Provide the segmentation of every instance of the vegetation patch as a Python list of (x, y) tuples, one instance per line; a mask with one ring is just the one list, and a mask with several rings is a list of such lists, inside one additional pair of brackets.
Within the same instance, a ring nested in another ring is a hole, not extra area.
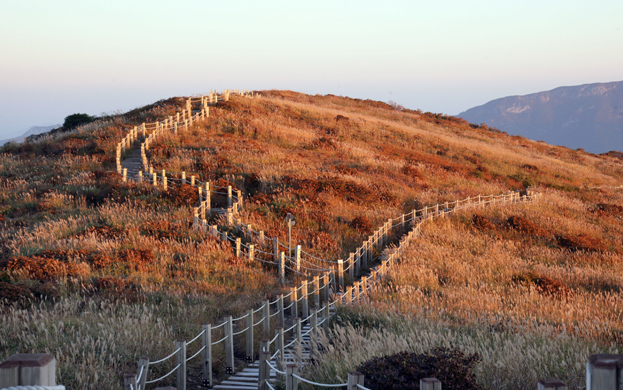
[(363, 234), (368, 234), (372, 232), (374, 228), (374, 227), (368, 217), (364, 215), (363, 215), (355, 217), (350, 223), (350, 226), (354, 229), (358, 231)]
[(573, 251), (579, 251), (579, 250), (592, 252), (605, 251), (607, 248), (606, 244), (600, 239), (584, 233), (575, 235), (569, 234), (556, 237), (559, 245), (564, 248), (567, 248)]
[(544, 237), (548, 237), (550, 235), (546, 230), (542, 228), (538, 225), (526, 218), (521, 216), (512, 216), (507, 219), (508, 225), (512, 228), (516, 230), (532, 236)]
[(365, 386), (377, 390), (395, 390), (420, 389), (420, 379), (429, 378), (435, 378), (442, 382), (443, 389), (454, 390), (481, 390), (482, 388), (477, 382), (473, 370), (476, 364), (481, 360), (478, 354), (467, 355), (458, 348), (448, 348), (436, 347), (424, 353), (401, 352), (393, 355), (375, 358), (362, 364), (357, 370), (365, 375)]
[(561, 299), (566, 298), (570, 295), (571, 291), (563, 282), (541, 275), (531, 272), (532, 273), (518, 274), (513, 276), (512, 280), (516, 283), (528, 286), (532, 285), (537, 289), (535, 290), (541, 294), (553, 297), (557, 299)]

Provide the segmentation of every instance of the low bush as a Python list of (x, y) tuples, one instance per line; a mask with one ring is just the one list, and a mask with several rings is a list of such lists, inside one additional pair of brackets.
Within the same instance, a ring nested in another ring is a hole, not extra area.
[(457, 348), (452, 349), (437, 347), (421, 354), (408, 352), (402, 352), (389, 356), (385, 356), (373, 359), (364, 363), (358, 367), (358, 371), (364, 374), (367, 387), (377, 390), (391, 389), (395, 390), (410, 389), (420, 389), (419, 380), (425, 378), (435, 378), (441, 381), (444, 389), (449, 390), (479, 390), (483, 388), (476, 382), (476, 377), (473, 372), (474, 366), (481, 360), (478, 354), (467, 355)]
[(607, 249), (605, 243), (600, 239), (583, 233), (576, 235), (565, 235), (556, 237), (559, 245), (562, 247), (567, 248), (574, 251), (579, 250), (590, 251), (604, 251)]

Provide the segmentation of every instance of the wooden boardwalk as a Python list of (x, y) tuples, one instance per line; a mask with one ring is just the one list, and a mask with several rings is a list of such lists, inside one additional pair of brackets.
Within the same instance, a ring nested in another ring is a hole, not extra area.
[[(229, 390), (257, 390), (259, 385), (259, 361), (255, 361), (246, 368), (239, 372), (234, 374), (225, 380), (218, 384), (213, 386), (214, 389)], [(302, 353), (302, 360), (303, 366), (311, 360), (311, 352), (309, 346), (311, 343), (311, 336), (303, 336)], [(299, 358), (290, 351), (285, 353), (285, 363), (297, 361)], [(277, 374), (272, 368), (270, 371), (270, 382), (275, 388), (274, 383), (278, 381)], [(305, 324), (302, 328), (302, 334), (310, 332), (310, 324)], [(277, 367), (277, 363), (276, 359), (272, 359), (270, 363), (272, 366)], [(291, 337), (287, 342), (291, 342), (295, 338)]]

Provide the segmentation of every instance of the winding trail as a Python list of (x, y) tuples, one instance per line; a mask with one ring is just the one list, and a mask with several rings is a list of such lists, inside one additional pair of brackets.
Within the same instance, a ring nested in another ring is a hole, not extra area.
[[(277, 315), (281, 324), (281, 341), (276, 341), (279, 333), (271, 340), (263, 340), (262, 345), (265, 352), (260, 351), (260, 360), (255, 360), (240, 372), (235, 373), (233, 350), (233, 336), (244, 333), (245, 329), (235, 333), (231, 330), (220, 342), (229, 338), (229, 345), (226, 349), (227, 370), (233, 374), (216, 386), (212, 381), (211, 354), (203, 353), (203, 384), (217, 389), (234, 390), (268, 389), (275, 387), (275, 382), (285, 374), (285, 363), (296, 363), (298, 368), (312, 360), (317, 351), (317, 345), (312, 338), (318, 326), (326, 326), (340, 304), (358, 303), (378, 283), (420, 230), (422, 224), (433, 219), (447, 216), (462, 208), (530, 201), (539, 197), (531, 191), (522, 196), (513, 192), (496, 196), (477, 197), (440, 204), (413, 211), (390, 220), (378, 228), (346, 262), (319, 259), (297, 248), (297, 256), (290, 258), (278, 250), (282, 245), (275, 238), (266, 245), (263, 232), (256, 232), (236, 217), (244, 201), (240, 192), (233, 196), (231, 186), (228, 190), (229, 204), (224, 211), (229, 227), (233, 226), (239, 237), (231, 237), (217, 226), (208, 226), (204, 215), (214, 210), (210, 200), (212, 193), (222, 195), (225, 187), (215, 187), (199, 181), (192, 177), (191, 181), (182, 174), (180, 179), (149, 169), (148, 150), (150, 144), (166, 131), (181, 131), (191, 126), (194, 120), (207, 120), (209, 116), (209, 106), (213, 106), (220, 100), (229, 100), (229, 90), (220, 95), (212, 94), (195, 99), (194, 103), (200, 100), (199, 108), (193, 108), (193, 100), (189, 99), (181, 117), (169, 117), (163, 121), (153, 124), (153, 131), (148, 133), (146, 123), (134, 128), (119, 144), (117, 151), (117, 171), (126, 175), (127, 180), (140, 180), (165, 186), (183, 182), (195, 185), (200, 195), (200, 204), (194, 211), (194, 228), (206, 231), (214, 237), (231, 243), (236, 256), (244, 256), (278, 266), (283, 282), (286, 269), (305, 278), (302, 284), (286, 296), (281, 295), (278, 310), (271, 314), (270, 304), (266, 300), (267, 310), (262, 312), (263, 318), (250, 329), (265, 320), (270, 324), (270, 318)], [(149, 364), (143, 365), (139, 362), (139, 369), (135, 379), (138, 384), (133, 390), (144, 390)], [(186, 355), (182, 357), (184, 371), (182, 376), (178, 368), (178, 390), (186, 389)], [(260, 245), (241, 245), (241, 237), (254, 237)], [(317, 275), (313, 281), (314, 291), (308, 291), (307, 287), (313, 283), (308, 278), (315, 273), (324, 277), (321, 285)], [(352, 285), (345, 286), (342, 272), (348, 271)], [(214, 329), (223, 326), (233, 329), (230, 317)], [(268, 255), (268, 260), (254, 257), (256, 252)], [(284, 298), (290, 296), (290, 306), (283, 307)], [(271, 243), (274, 253), (264, 252), (260, 249), (270, 247)], [(313, 295), (313, 310), (309, 310), (309, 297)], [(324, 303), (320, 305), (319, 297), (322, 288)], [(254, 352), (247, 349), (247, 356), (255, 356)], [(299, 317), (299, 300), (303, 308)], [(376, 251), (382, 254), (377, 257), (371, 255)], [(139, 126), (145, 136), (139, 137)], [(302, 254), (308, 256), (308, 260), (301, 259)], [(211, 334), (207, 346), (211, 349)], [(122, 148), (127, 151), (122, 159)], [(135, 147), (137, 141), (141, 141), (139, 148)], [(288, 338), (283, 335), (288, 332), (292, 332)], [(299, 290), (301, 298), (296, 298)]]

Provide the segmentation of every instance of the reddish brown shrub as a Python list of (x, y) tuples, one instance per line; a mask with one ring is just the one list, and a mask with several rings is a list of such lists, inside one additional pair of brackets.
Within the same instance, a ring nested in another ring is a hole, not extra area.
[(521, 166), (521, 169), (531, 172), (536, 173), (540, 171), (538, 167), (534, 165), (529, 164), (525, 164)]
[(472, 218), (472, 224), (477, 228), (481, 230), (490, 230), (495, 229), (495, 226), (488, 217), (481, 215), (474, 215)]
[(88, 259), (90, 263), (94, 269), (101, 269), (106, 267), (114, 263), (115, 263), (116, 260), (112, 257), (104, 253), (96, 253), (91, 256)]
[(199, 198), (197, 189), (188, 184), (182, 184), (179, 186), (170, 186), (167, 191), (166, 195), (169, 200), (176, 205), (181, 206), (198, 203)]
[(262, 193), (258, 193), (250, 198), (250, 201), (254, 203), (261, 204), (266, 204), (270, 203), (271, 199), (267, 194)]
[(121, 260), (129, 265), (133, 269), (137, 271), (142, 271), (146, 270), (147, 266), (152, 263), (156, 261), (153, 251), (150, 249), (141, 250), (139, 249), (125, 249), (118, 252)]
[(33, 295), (29, 288), (25, 286), (21, 285), (15, 285), (4, 282), (0, 282), (0, 300), (6, 300), (10, 303), (15, 302), (26, 299), (32, 299)]
[(341, 122), (339, 121), (345, 122), (349, 122), (349, 118), (345, 116), (341, 115), (338, 114), (335, 119), (336, 119), (336, 122)]
[(541, 294), (551, 296), (557, 299), (562, 299), (568, 297), (572, 291), (565, 284), (560, 281), (550, 278), (551, 277), (537, 275), (536, 273), (531, 272), (529, 273), (516, 275), (512, 278), (515, 283), (526, 285), (535, 285), (536, 291)]
[(357, 216), (350, 222), (350, 226), (361, 233), (371, 233), (374, 229), (374, 228), (368, 217), (364, 216)]
[(52, 258), (34, 256), (30, 257), (21, 256), (11, 259), (7, 263), (7, 269), (14, 271), (19, 271), (29, 278), (36, 280), (51, 280), (66, 277), (77, 277), (82, 278), (88, 276), (90, 270), (87, 264), (70, 262), (66, 263)]
[(534, 236), (545, 237), (549, 236), (549, 233), (538, 225), (526, 218), (521, 216), (512, 216), (508, 218), (507, 222), (510, 227), (514, 229), (522, 232), (526, 234)]
[(245, 178), (244, 182), (244, 186), (246, 190), (249, 194), (255, 194), (260, 190), (262, 182), (261, 181), (259, 176), (255, 173), (252, 173), (246, 177)]
[(82, 232), (77, 233), (72, 236), (75, 237), (82, 237), (92, 235), (103, 237), (107, 239), (115, 239), (120, 237), (125, 231), (122, 229), (111, 227), (104, 225), (99, 225), (97, 226), (93, 226), (88, 228)]
[(119, 278), (113, 277), (100, 277), (102, 278), (97, 278), (94, 282), (95, 287), (99, 290), (123, 290), (126, 285), (124, 280)]
[(585, 234), (580, 234), (578, 235), (570, 235), (556, 236), (559, 246), (573, 250), (598, 251), (603, 251), (607, 249), (606, 245), (601, 239)]
[(401, 168), (402, 173), (414, 179), (417, 179), (423, 181), (424, 177), (418, 169), (412, 165), (408, 164), (404, 165), (402, 169)]
[(336, 171), (341, 174), (348, 175), (355, 175), (357, 174), (357, 170), (354, 169), (346, 166), (344, 165), (337, 165), (335, 168)]
[(329, 150), (333, 150), (337, 149), (338, 145), (338, 141), (331, 137), (321, 137), (313, 141), (312, 145), (317, 148), (327, 149)]
[(612, 204), (600, 203), (596, 205), (595, 211), (599, 211), (606, 214), (616, 215), (620, 215), (623, 214), (623, 206), (616, 205)]

